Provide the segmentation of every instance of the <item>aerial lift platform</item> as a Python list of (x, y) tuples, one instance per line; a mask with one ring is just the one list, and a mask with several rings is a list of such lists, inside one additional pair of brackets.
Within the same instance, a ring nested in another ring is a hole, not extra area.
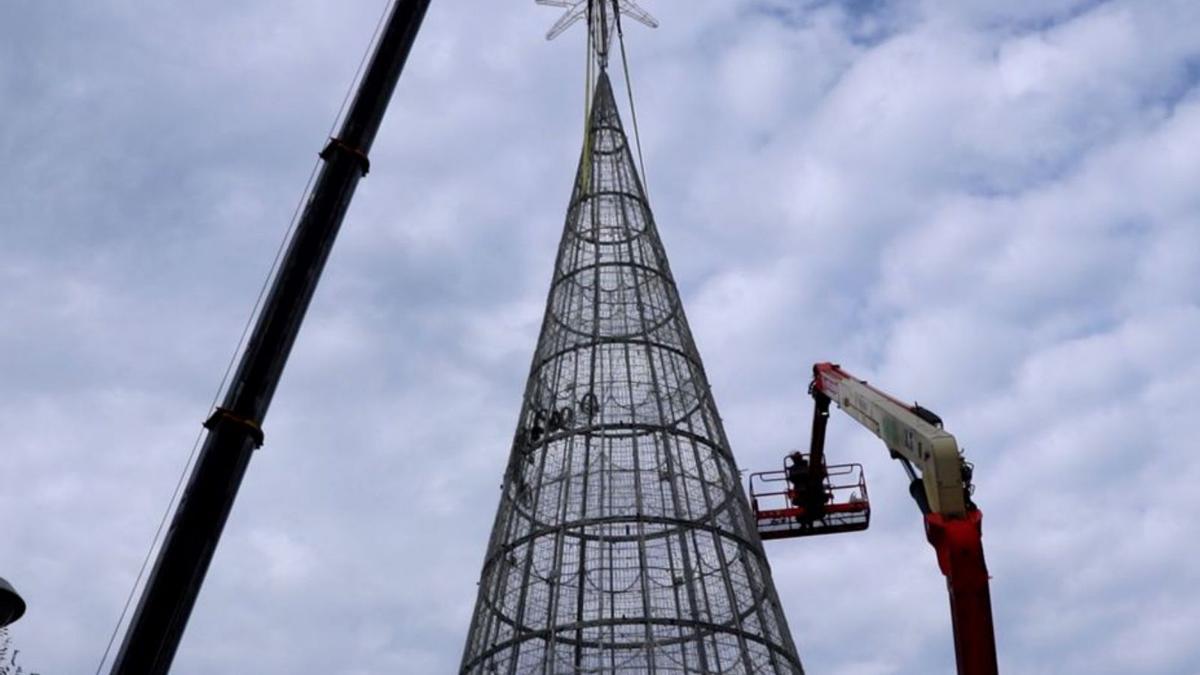
[(828, 465), (825, 460), (825, 434), (831, 402), (883, 440), (893, 458), (899, 460), (910, 478), (910, 492), (923, 514), (927, 539), (936, 552), (939, 567), (948, 584), (958, 675), (996, 675), (998, 671), (988, 576), (981, 541), (982, 513), (973, 501), (973, 466), (965, 460), (954, 437), (943, 429), (941, 417), (916, 404), (907, 404), (857, 379), (833, 363), (816, 363), (809, 391), (815, 404), (809, 453), (794, 452), (785, 457), (783, 468), (750, 475), (750, 497), (761, 539), (769, 540), (864, 530), (869, 526), (871, 509), (861, 464)]

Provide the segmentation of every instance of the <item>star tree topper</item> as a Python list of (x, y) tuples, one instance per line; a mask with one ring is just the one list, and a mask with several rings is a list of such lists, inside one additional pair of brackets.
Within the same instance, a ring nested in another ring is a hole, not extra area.
[(650, 14), (636, 4), (636, 0), (536, 0), (537, 4), (563, 8), (567, 10), (551, 28), (546, 36), (547, 40), (552, 40), (579, 21), (586, 18), (589, 20), (593, 48), (602, 67), (606, 66), (609, 48), (617, 20), (617, 13), (627, 16), (651, 28), (658, 27), (658, 22)]

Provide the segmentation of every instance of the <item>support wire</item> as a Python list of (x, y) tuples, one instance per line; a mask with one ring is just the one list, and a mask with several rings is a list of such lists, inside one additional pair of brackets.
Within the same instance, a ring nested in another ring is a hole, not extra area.
[(621, 53), (624, 76), (630, 108), (631, 118), (638, 157), (639, 168), (641, 172), (642, 188), (647, 199), (649, 198), (648, 179), (646, 173), (640, 137), (640, 133), (634, 100), (630, 72), (624, 39), (620, 11), (615, 11), (615, 20)]

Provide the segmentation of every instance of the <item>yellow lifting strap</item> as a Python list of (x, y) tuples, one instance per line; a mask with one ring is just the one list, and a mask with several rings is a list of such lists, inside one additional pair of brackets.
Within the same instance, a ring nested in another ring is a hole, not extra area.
[(591, 180), (591, 155), (592, 149), (590, 115), (591, 115), (592, 87), (594, 74), (592, 32), (589, 24), (585, 63), (584, 129), (581, 167), (577, 189), (581, 197), (590, 188)]
[(255, 444), (255, 448), (261, 447), (264, 442), (264, 433), (259, 423), (252, 419), (241, 416), (224, 407), (216, 407), (212, 415), (202, 425), (209, 430), (215, 430), (220, 423), (226, 422), (242, 428)]

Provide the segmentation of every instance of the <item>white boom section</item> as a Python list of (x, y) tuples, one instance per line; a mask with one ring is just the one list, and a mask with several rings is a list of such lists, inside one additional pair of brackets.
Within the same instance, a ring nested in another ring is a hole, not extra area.
[(905, 458), (920, 469), (925, 490), (931, 511), (950, 517), (961, 517), (966, 515), (966, 498), (963, 482), (962, 459), (955, 437), (924, 420), (904, 404), (846, 373), (836, 366), (818, 368), (819, 388), (839, 407), (885, 442), (890, 451)]

